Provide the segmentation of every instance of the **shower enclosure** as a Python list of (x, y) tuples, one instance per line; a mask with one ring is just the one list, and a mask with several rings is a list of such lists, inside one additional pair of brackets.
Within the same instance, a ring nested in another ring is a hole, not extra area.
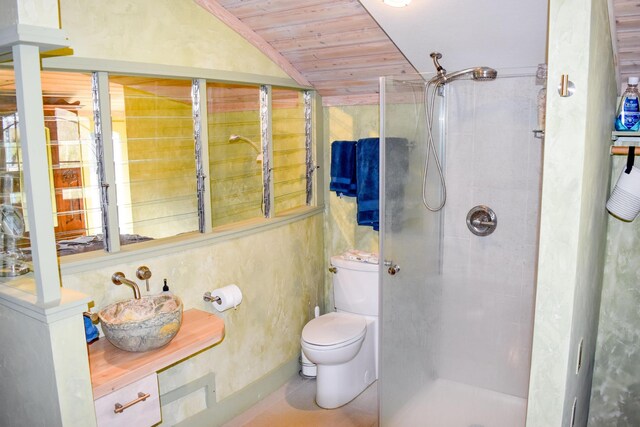
[[(385, 264), (381, 277), (381, 338), (380, 381), (381, 425), (389, 426), (506, 427), (524, 426), (530, 367), (541, 178), (542, 142), (531, 133), (537, 123), (536, 97), (539, 90), (534, 75), (499, 76), (492, 82), (457, 81), (447, 85), (435, 101), (432, 131), (443, 167), (448, 199), (441, 211), (429, 212), (422, 202), (422, 184), (427, 144), (425, 105), (425, 78), (381, 78), (381, 254)], [(496, 229), (484, 237), (473, 234), (467, 224), (467, 213), (477, 206), (487, 206), (496, 214)], [(442, 195), (442, 187), (434, 166), (426, 176), (426, 197), (436, 206)]]

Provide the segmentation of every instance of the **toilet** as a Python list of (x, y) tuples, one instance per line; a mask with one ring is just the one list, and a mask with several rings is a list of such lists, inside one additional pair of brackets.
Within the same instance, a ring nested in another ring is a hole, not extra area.
[(344, 254), (331, 257), (333, 277), (333, 292), (336, 311), (325, 314), (308, 322), (303, 329), (301, 340), (302, 351), (309, 360), (317, 365), (316, 388), (316, 402), (320, 407), (328, 409), (337, 408), (351, 401), (378, 378), (378, 324), (379, 302), (378, 279), (378, 260), (375, 254), (357, 251), (349, 251)]

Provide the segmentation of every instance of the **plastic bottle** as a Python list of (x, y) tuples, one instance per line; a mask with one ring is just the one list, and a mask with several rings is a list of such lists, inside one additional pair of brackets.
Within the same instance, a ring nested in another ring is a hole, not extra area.
[(164, 280), (164, 283), (161, 294), (172, 294), (169, 289), (167, 282), (167, 281), (166, 277)]
[(619, 131), (636, 131), (640, 130), (640, 107), (639, 102), (640, 94), (637, 87), (639, 81), (638, 77), (630, 77), (628, 80), (628, 86), (622, 96), (618, 107), (615, 125), (615, 129)]

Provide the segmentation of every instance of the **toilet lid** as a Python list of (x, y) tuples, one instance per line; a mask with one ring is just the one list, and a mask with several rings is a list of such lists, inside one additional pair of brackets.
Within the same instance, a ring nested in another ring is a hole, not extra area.
[(363, 317), (345, 313), (332, 312), (316, 318), (307, 323), (303, 329), (302, 334), (302, 339), (307, 343), (320, 346), (331, 346), (351, 341), (360, 337), (365, 333), (366, 325), (366, 321)]

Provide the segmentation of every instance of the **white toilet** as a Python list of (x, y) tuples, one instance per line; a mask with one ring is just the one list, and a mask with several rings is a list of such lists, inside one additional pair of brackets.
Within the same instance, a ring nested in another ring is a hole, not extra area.
[(379, 304), (377, 255), (351, 251), (342, 255), (331, 257), (331, 263), (335, 270), (333, 277), (333, 290), (336, 312), (328, 313), (312, 320), (303, 327), (301, 342), (302, 349), (307, 358), (317, 365), (317, 379), (316, 402), (320, 407), (331, 409), (344, 405), (356, 397), (378, 378), (378, 320)]

